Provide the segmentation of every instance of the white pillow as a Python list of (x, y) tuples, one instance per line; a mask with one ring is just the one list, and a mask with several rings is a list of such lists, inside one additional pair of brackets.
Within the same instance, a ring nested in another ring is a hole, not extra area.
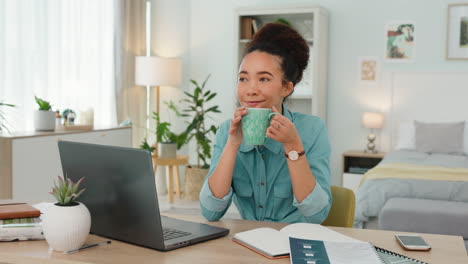
[(414, 150), (415, 148), (415, 128), (414, 121), (401, 121), (399, 125), (398, 136), (397, 143), (395, 148), (401, 150), (401, 149), (405, 149)]
[[(399, 125), (397, 144), (395, 148), (399, 150), (404, 149), (414, 150), (415, 148), (415, 131), (414, 120), (410, 120), (412, 121), (401, 121)], [(464, 153), (468, 155), (468, 122), (465, 122), (464, 135), (463, 139), (464, 143), (464, 149), (463, 147)]]

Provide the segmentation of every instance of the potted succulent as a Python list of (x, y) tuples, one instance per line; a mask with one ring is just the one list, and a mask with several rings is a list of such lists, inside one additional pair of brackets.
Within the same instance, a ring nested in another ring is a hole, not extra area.
[(34, 124), (35, 130), (40, 131), (55, 131), (56, 113), (50, 110), (53, 108), (49, 102), (35, 96), (36, 103), (38, 104), (39, 108), (39, 109), (34, 112)]
[(185, 198), (191, 200), (197, 200), (204, 180), (210, 167), (209, 162), (211, 158), (211, 145), (212, 141), (210, 137), (216, 134), (217, 128), (212, 124), (209, 128), (206, 123), (206, 119), (210, 117), (209, 113), (220, 113), (217, 105), (211, 106), (206, 105), (217, 95), (204, 87), (209, 79), (210, 75), (209, 75), (200, 86), (195, 80), (191, 80), (191, 82), (195, 87), (192, 93), (185, 92), (186, 98), (182, 100), (187, 103), (187, 108), (182, 111), (186, 114), (181, 115), (191, 117), (191, 120), (185, 132), (188, 136), (188, 141), (194, 138), (196, 142), (197, 164), (195, 165), (187, 165), (185, 172), (185, 177), (184, 188)]
[(87, 239), (91, 225), (91, 217), (89, 211), (85, 205), (76, 201), (76, 200), (86, 189), (79, 190), (80, 183), (83, 181), (83, 177), (75, 183), (65, 176), (65, 179), (59, 176), (58, 182), (54, 184), (51, 194), (56, 198), (57, 202), (49, 207), (44, 213), (43, 220), (43, 231), (50, 248), (59, 251), (66, 251), (81, 247)]
[(4, 113), (2, 109), (2, 107), (14, 107), (14, 105), (6, 103), (5, 103), (2, 101), (0, 101), (0, 132), (5, 131), (10, 132), (10, 130)]

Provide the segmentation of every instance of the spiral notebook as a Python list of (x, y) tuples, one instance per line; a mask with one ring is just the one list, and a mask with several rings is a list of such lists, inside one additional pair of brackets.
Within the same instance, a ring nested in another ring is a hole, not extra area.
[(416, 263), (421, 264), (429, 264), (426, 262), (411, 258), (407, 256), (391, 251), (378, 247), (374, 246), (375, 249), (383, 263), (388, 264), (392, 264), (396, 263), (401, 264), (412, 264)]
[(289, 237), (291, 264), (373, 264), (377, 263), (390, 264), (424, 264), (426, 263), (406, 256), (374, 246), (370, 243), (366, 242), (334, 242), (318, 240), (301, 239), (297, 238)]

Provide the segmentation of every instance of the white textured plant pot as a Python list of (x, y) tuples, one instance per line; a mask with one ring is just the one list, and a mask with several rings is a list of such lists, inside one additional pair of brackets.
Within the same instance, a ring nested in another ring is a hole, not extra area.
[(175, 143), (158, 143), (158, 158), (176, 158), (177, 144)]
[(50, 248), (57, 251), (67, 251), (81, 247), (85, 242), (89, 234), (91, 225), (91, 219), (90, 212), (84, 204), (80, 203), (75, 206), (59, 206), (54, 204), (45, 211), (43, 218), (43, 231)]
[(52, 111), (36, 110), (34, 113), (34, 124), (35, 130), (40, 131), (55, 131), (56, 113)]

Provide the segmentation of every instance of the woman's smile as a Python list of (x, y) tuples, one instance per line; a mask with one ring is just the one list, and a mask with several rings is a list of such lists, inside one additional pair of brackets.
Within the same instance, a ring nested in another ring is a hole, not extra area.
[(247, 101), (244, 101), (244, 103), (245, 103), (247, 107), (255, 108), (259, 108), (264, 101), (265, 103), (265, 100), (251, 100)]

